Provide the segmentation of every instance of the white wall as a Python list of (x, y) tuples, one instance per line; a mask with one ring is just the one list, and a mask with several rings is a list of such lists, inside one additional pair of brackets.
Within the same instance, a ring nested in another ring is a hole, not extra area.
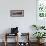
[[(19, 31), (22, 32), (30, 32), (31, 35), (32, 31), (30, 27), (32, 24), (36, 24), (36, 0), (0, 0), (0, 34), (1, 34), (6, 31), (6, 29), (13, 27), (19, 26), (17, 27), (19, 27)], [(24, 17), (10, 17), (10, 10), (17, 10), (18, 9), (23, 9), (24, 11)], [(8, 32), (8, 31), (7, 30), (7, 32)]]

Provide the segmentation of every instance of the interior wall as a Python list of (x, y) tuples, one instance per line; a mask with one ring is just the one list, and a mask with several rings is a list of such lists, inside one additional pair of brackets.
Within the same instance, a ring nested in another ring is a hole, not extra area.
[[(30, 34), (32, 35), (32, 30), (31, 27), (30, 27), (32, 24), (36, 24), (36, 0), (0, 0), (0, 34), (6, 33), (5, 32), (10, 32), (10, 30), (7, 30), (8, 29), (12, 27), (16, 27), (16, 26), (19, 27), (19, 32), (30, 32)], [(24, 17), (10, 17), (10, 10), (20, 10), (23, 9), (24, 10)], [(6, 30), (7, 30), (7, 31)]]

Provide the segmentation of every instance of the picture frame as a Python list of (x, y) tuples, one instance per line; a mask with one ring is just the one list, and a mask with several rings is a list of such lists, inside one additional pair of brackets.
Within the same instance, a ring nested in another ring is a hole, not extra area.
[(24, 10), (10, 10), (10, 16), (13, 17), (24, 17)]

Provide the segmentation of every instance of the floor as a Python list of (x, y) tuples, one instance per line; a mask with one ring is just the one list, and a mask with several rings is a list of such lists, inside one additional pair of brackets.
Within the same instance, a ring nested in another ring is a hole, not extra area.
[[(9, 42), (7, 46), (15, 46), (15, 43), (10, 42), (10, 44)], [(30, 43), (30, 46), (37, 46), (37, 43), (32, 43), (34, 42)], [(0, 46), (5, 46), (3, 45), (5, 44), (0, 42)], [(46, 43), (43, 43), (45, 44), (40, 46), (46, 46)], [(26, 45), (22, 45), (20, 46), (24, 46)]]

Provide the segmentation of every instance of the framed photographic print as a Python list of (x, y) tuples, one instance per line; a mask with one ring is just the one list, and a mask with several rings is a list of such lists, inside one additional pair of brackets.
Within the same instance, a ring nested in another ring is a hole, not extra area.
[(46, 0), (37, 0), (37, 14), (40, 18), (43, 17), (43, 18), (46, 17)]
[(13, 17), (24, 17), (24, 10), (10, 10), (10, 16)]
[(37, 0), (36, 8), (37, 12), (36, 17), (36, 24), (39, 25), (46, 25), (45, 22), (46, 24), (46, 0)]

